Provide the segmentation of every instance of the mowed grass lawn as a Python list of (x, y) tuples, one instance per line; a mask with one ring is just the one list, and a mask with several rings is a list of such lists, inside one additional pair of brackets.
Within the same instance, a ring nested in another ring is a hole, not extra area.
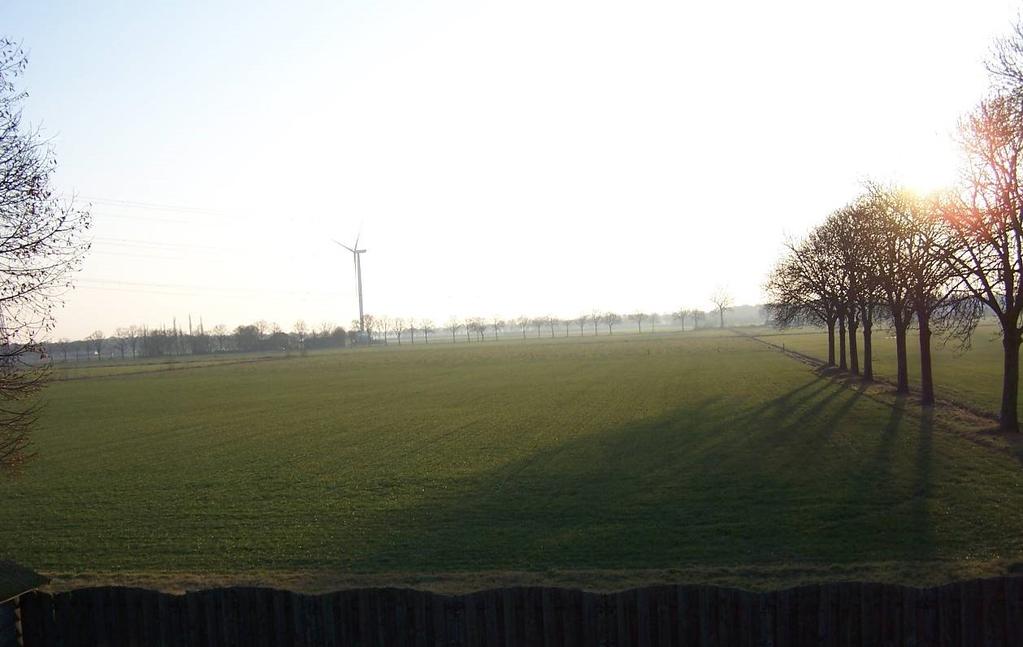
[(969, 574), (971, 566), (1023, 560), (1023, 470), (1011, 453), (977, 443), (939, 415), (922, 418), (912, 403), (894, 403), (819, 375), (809, 367), (750, 339), (723, 332), (378, 348), (247, 363), (56, 382), (46, 393), (49, 403), (35, 436), (38, 457), (17, 480), (0, 481), (0, 555), (49, 573), (226, 573), (308, 571), (375, 573), (730, 568), (838, 567), (843, 577), (914, 564), (944, 563)]

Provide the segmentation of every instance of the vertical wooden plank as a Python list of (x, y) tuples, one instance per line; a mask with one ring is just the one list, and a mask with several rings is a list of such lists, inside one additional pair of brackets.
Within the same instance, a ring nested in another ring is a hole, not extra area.
[(332, 594), (337, 641), (339, 645), (348, 645), (357, 644), (355, 636), (355, 627), (357, 615), (353, 606), (352, 595), (351, 591), (342, 590)]
[(655, 604), (654, 609), (655, 614), (654, 623), (656, 630), (656, 644), (662, 647), (671, 647), (675, 642), (673, 638), (673, 628), (678, 622), (673, 622), (674, 592), (673, 587), (663, 586), (658, 586), (654, 591), (653, 599)]
[(411, 644), (413, 637), (410, 621), (411, 613), (410, 598), (407, 590), (393, 589), (390, 592), (391, 606), (394, 622), (395, 629), (394, 638), (394, 644), (400, 647), (405, 647)]
[(814, 645), (818, 643), (819, 637), (819, 619), (818, 615), (820, 594), (817, 585), (805, 585), (796, 589), (796, 599), (798, 638), (798, 645)]
[(935, 644), (944, 647), (950, 647), (955, 644), (955, 637), (953, 620), (954, 615), (958, 614), (958, 609), (953, 603), (951, 593), (951, 585), (946, 584), (937, 588), (937, 635)]
[[(739, 624), (738, 631), (738, 643), (744, 647), (753, 647), (757, 644), (755, 638), (759, 633), (759, 606), (756, 595), (747, 591), (736, 591), (737, 615)], [(757, 613), (753, 612), (756, 607)]]
[(987, 578), (980, 582), (981, 599), (983, 618), (983, 645), (1000, 645), (1007, 644), (1005, 639), (1004, 589), (1002, 583), (1004, 578)]
[[(858, 618), (855, 613), (854, 598), (853, 593), (856, 585), (848, 583), (841, 583), (835, 586), (834, 590), (837, 609), (835, 617), (835, 644), (845, 647), (858, 644), (853, 635), (854, 625), (858, 625)], [(855, 617), (857, 622), (852, 622)]]
[(1020, 585), (1020, 578), (1015, 576), (1004, 577), (1004, 595), (1006, 626), (1006, 636), (1008, 642), (1016, 641), (1023, 644), (1023, 601), (1021, 597), (1023, 590)]
[(799, 644), (797, 636), (798, 630), (796, 619), (798, 607), (797, 588), (790, 588), (778, 592), (777, 603), (776, 628), (776, 644), (780, 647), (788, 647)]
[(617, 625), (617, 646), (623, 647), (632, 645), (630, 626), (630, 615), (627, 608), (626, 592), (619, 591), (614, 594), (615, 604), (615, 614)]
[(186, 595), (179, 595), (177, 596), (172, 596), (170, 600), (171, 626), (171, 644), (175, 647), (190, 647), (196, 643), (189, 642), (190, 634), (189, 613)]
[(478, 614), (476, 597), (470, 594), (459, 596), (460, 603), (463, 610), (462, 616), (464, 623), (464, 628), (463, 633), (465, 645), (475, 647), (481, 644), (481, 624)]
[(677, 608), (675, 633), (677, 637), (677, 645), (694, 645), (698, 644), (698, 636), (693, 636), (690, 630), (693, 624), (689, 621), (690, 616), (691, 598), (688, 587), (678, 585), (674, 587), (676, 610)]
[(756, 644), (762, 647), (772, 647), (776, 644), (775, 637), (777, 605), (777, 592), (768, 592), (757, 595), (758, 612), (760, 616), (759, 627)]
[(18, 601), (20, 616), (22, 638), (24, 643), (29, 646), (43, 644), (45, 632), (43, 625), (43, 613), (38, 595), (32, 591), (21, 596)]
[[(338, 643), (337, 641), (335, 619), (335, 600), (334, 596), (328, 594), (316, 595), (316, 605), (318, 605), (321, 622), (321, 644), (327, 647), (336, 647)], [(402, 626), (396, 628), (402, 633), (404, 629), (404, 618), (402, 618)], [(406, 644), (403, 639), (399, 644), (403, 646)]]
[(273, 590), (269, 592), (271, 609), (270, 610), (270, 633), (272, 637), (272, 643), (276, 646), (281, 646), (286, 645), (287, 627), (286, 592), (279, 590)]
[(513, 589), (503, 589), (501, 592), (501, 601), (503, 609), (503, 629), (504, 645), (508, 646), (519, 644), (516, 637), (517, 633), (516, 625), (519, 621), (516, 615), (515, 602), (515, 595)]
[(442, 596), (430, 593), (429, 598), (429, 607), (431, 615), (432, 639), (434, 645), (447, 645), (447, 637), (446, 613)]
[(980, 618), (976, 606), (976, 599), (973, 594), (972, 582), (961, 582), (957, 584), (960, 612), (959, 616), (960, 644), (965, 645), (974, 645), (979, 644), (979, 633), (977, 629)]
[(617, 645), (617, 605), (615, 595), (608, 593), (602, 593), (598, 599), (598, 634), (599, 644), (604, 645)]
[(187, 591), (185, 595), (185, 614), (188, 630), (188, 645), (196, 647), (200, 647), (205, 644), (204, 619), (204, 606), (199, 593), (192, 591)]
[(11, 600), (0, 605), (0, 647), (17, 647), (16, 642), (18, 638), (17, 633), (15, 605), (15, 601)]
[(580, 647), (582, 643), (583, 625), (583, 607), (585, 595), (579, 591), (567, 589), (559, 589), (559, 612), (561, 633), (563, 644), (569, 647)]
[(500, 620), (498, 612), (500, 602), (497, 591), (492, 590), (483, 593), (484, 608), (485, 640), (484, 644), (488, 646), (496, 646), (500, 645), (499, 639), (500, 633)]
[(139, 635), (141, 644), (147, 647), (159, 646), (162, 641), (160, 633), (159, 610), (158, 612), (159, 599), (164, 595), (158, 592), (149, 590), (142, 590), (139, 600), (139, 614), (141, 625)]
[(540, 600), (540, 621), (541, 631), (543, 638), (543, 643), (545, 647), (554, 647), (559, 644), (557, 633), (557, 619), (554, 607), (552, 590), (548, 587), (544, 587), (539, 590)]
[(544, 639), (542, 628), (542, 601), (538, 590), (534, 587), (521, 589), (523, 624), (525, 644), (534, 645), (541, 645)]
[(907, 647), (917, 647), (919, 644), (918, 617), (918, 612), (920, 604), (920, 590), (915, 587), (900, 587), (900, 596), (903, 621), (901, 639), (903, 644), (907, 645)]
[(640, 645), (648, 645), (652, 644), (651, 637), (651, 597), (649, 587), (643, 587), (638, 589), (633, 590), (631, 596), (634, 601), (636, 610), (635, 621), (635, 644)]
[(715, 587), (713, 589), (715, 596), (712, 603), (715, 605), (717, 614), (717, 645), (732, 645), (731, 638), (735, 623), (734, 608), (730, 589)]
[(700, 647), (713, 647), (718, 645), (716, 604), (716, 593), (714, 587), (700, 586), (698, 590), (699, 602)]

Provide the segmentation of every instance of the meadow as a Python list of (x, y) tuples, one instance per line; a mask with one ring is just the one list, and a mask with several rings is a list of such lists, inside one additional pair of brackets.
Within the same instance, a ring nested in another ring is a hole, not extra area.
[[(0, 481), (0, 555), (63, 579), (170, 582), (219, 577), (272, 584), (300, 575), (390, 583), (452, 578), (468, 589), (487, 581), (552, 581), (600, 588), (649, 581), (712, 582), (759, 588), (823, 579), (867, 579), (925, 584), (952, 578), (1005, 572), (1023, 559), (1023, 471), (1010, 443), (984, 430), (985, 420), (942, 407), (924, 415), (911, 399), (894, 399), (887, 389), (836, 379), (755, 340), (726, 331), (675, 333), (359, 349), (289, 357), (204, 360), (190, 367), (126, 362), (93, 368), (67, 367), (46, 393), (48, 404), (34, 439), (38, 456), (17, 479)], [(990, 407), (999, 369), (980, 340), (955, 369), (936, 357), (939, 386)], [(812, 352), (824, 338), (818, 331), (787, 334), (784, 343)], [(967, 364), (994, 381), (974, 379)], [(878, 371), (887, 370), (879, 347)]]

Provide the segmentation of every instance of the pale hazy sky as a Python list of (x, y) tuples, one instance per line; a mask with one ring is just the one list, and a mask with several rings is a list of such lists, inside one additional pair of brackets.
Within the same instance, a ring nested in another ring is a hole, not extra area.
[(953, 124), (986, 90), (983, 63), (993, 38), (1008, 31), (1019, 7), (1013, 2), (700, 3), (414, 2), (49, 2), (6, 0), (0, 33), (23, 42), (31, 61), (21, 86), (30, 93), (24, 115), (51, 136), (59, 158), (58, 188), (93, 200), (95, 246), (59, 319), (56, 335), (75, 337), (134, 323), (152, 326), (202, 317), (207, 326), (275, 320), (288, 330), (297, 319), (348, 325), (357, 313), (352, 262), (330, 239), (353, 240), (361, 224), (367, 313), (445, 320), (455, 316), (577, 315), (597, 308), (625, 313), (708, 306), (707, 297), (720, 284), (745, 304), (761, 301), (760, 287), (787, 234), (798, 234), (853, 196), (867, 176), (931, 189), (954, 178)]

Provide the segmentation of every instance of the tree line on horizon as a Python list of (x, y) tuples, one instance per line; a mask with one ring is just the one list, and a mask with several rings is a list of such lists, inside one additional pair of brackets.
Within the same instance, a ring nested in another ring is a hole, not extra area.
[[(303, 320), (297, 320), (290, 331), (285, 331), (279, 324), (262, 320), (229, 330), (223, 323), (206, 330), (201, 322), (195, 329), (180, 329), (175, 319), (171, 326), (151, 327), (136, 325), (118, 328), (112, 336), (98, 330), (79, 340), (60, 338), (46, 344), (45, 356), (54, 361), (76, 361), (106, 357), (127, 359), (237, 352), (280, 351), (285, 352), (347, 347), (367, 342), (374, 343), (426, 343), (439, 334), (449, 335), (452, 343), (481, 342), (512, 334), (523, 337), (613, 335), (617, 327), (628, 322), (636, 326), (637, 332), (656, 332), (658, 325), (675, 325), (683, 330), (726, 326), (725, 313), (732, 310), (732, 298), (720, 289), (711, 298), (715, 310), (705, 311), (695, 308), (682, 308), (672, 313), (638, 312), (626, 315), (595, 310), (590, 314), (568, 319), (552, 316), (523, 316), (512, 319), (475, 317), (451, 318), (442, 326), (438, 326), (430, 319), (364, 315), (366, 339), (360, 340), (357, 319), (346, 329), (329, 321), (312, 328)], [(751, 309), (743, 320), (749, 323), (763, 323), (764, 315), (761, 306), (742, 306)]]
[[(1023, 339), (1023, 191), (1019, 172), (1023, 159), (1023, 22), (1018, 22), (1011, 36), (995, 43), (993, 56), (986, 65), (993, 81), (988, 95), (960, 120), (957, 131), (962, 152), (963, 180), (960, 186), (929, 195), (919, 195), (903, 187), (867, 182), (861, 195), (835, 211), (801, 240), (790, 241), (766, 283), (770, 316), (779, 328), (808, 322), (828, 329), (828, 365), (874, 380), (872, 334), (875, 324), (888, 324), (896, 340), (897, 393), (908, 394), (907, 330), (916, 328), (919, 345), (922, 405), (932, 405), (935, 400), (931, 348), (934, 334), (967, 345), (980, 315), (990, 313), (997, 320), (1002, 338), (1003, 372), (999, 425), (1005, 431), (1019, 432), (1018, 405), (1020, 346)], [(862, 366), (858, 341), (863, 340)]]

